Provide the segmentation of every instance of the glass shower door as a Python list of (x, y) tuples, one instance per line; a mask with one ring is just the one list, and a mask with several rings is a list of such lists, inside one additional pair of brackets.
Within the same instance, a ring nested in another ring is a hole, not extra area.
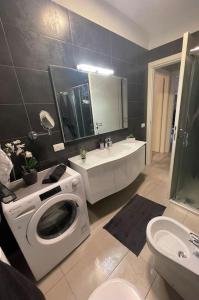
[(176, 184), (176, 188), (174, 197), (177, 202), (195, 210), (199, 210), (199, 83), (199, 56), (191, 56), (191, 71), (189, 79), (186, 84), (190, 85), (187, 88), (188, 92), (187, 97), (186, 106), (183, 123), (184, 123), (184, 128), (180, 128), (179, 131), (180, 138), (182, 145), (179, 160), (178, 174)]

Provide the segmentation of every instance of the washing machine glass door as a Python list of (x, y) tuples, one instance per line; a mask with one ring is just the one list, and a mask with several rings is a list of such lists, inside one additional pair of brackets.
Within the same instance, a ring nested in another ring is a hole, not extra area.
[(28, 225), (27, 230), (27, 237), (29, 244), (33, 245), (46, 245), (58, 243), (72, 233), (78, 225), (80, 221), (80, 217), (82, 209), (82, 205), (81, 200), (78, 196), (70, 194), (61, 194), (51, 198), (42, 205), (35, 213), (32, 217)]
[(45, 212), (41, 217), (38, 223), (37, 228), (37, 235), (43, 239), (52, 239), (57, 237), (64, 233), (73, 223), (76, 218), (77, 214), (77, 206), (76, 202), (68, 200), (64, 201), (62, 201), (57, 203), (53, 205), (45, 211)]

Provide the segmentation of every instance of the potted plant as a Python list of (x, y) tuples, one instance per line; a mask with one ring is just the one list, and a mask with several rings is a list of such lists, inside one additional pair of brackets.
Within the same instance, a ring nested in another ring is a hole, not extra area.
[(10, 159), (15, 155), (19, 157), (21, 157), (22, 177), (26, 185), (30, 185), (35, 183), (37, 180), (37, 172), (36, 167), (38, 163), (36, 159), (32, 154), (30, 151), (26, 151), (25, 148), (25, 144), (22, 144), (20, 140), (18, 140), (5, 144), (5, 148), (4, 150)]
[(133, 134), (132, 133), (128, 135), (127, 138), (128, 142), (133, 142), (131, 143), (135, 142), (135, 138)]

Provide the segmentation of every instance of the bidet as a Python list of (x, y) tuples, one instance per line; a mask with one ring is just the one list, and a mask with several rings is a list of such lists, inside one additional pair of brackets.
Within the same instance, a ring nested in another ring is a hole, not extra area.
[(172, 218), (161, 216), (153, 219), (148, 223), (147, 230), (147, 242), (150, 249), (154, 256), (154, 266), (156, 270), (185, 300), (196, 299), (195, 296), (199, 294), (199, 284), (198, 286), (199, 278), (199, 238), (197, 234), (193, 233), (186, 227)]

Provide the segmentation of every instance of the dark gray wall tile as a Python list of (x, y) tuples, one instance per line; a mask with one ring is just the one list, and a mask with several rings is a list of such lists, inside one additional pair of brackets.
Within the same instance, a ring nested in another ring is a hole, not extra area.
[(77, 64), (86, 63), (84, 64), (89, 64), (97, 66), (99, 66), (107, 68), (112, 68), (111, 60), (110, 56), (109, 56), (87, 49), (74, 46), (73, 49), (74, 52), (75, 66), (77, 66)]
[(20, 87), (23, 95), (24, 102), (27, 103), (54, 103), (54, 102), (51, 85), (50, 84), (49, 75), (47, 71), (41, 71), (29, 69), (16, 68), (17, 75), (19, 80)]
[(66, 41), (71, 41), (70, 29), (67, 11), (60, 6), (50, 1), (46, 0), (30, 0), (32, 1), (24, 0), (1, 0), (1, 16), (3, 23), (8, 23), (17, 27), (21, 29), (34, 31), (59, 39)]
[(144, 102), (133, 101), (129, 101), (128, 104), (128, 113), (129, 119), (139, 117), (144, 115)]
[(100, 52), (109, 55), (111, 55), (110, 41), (110, 32), (102, 27), (76, 14), (72, 12), (69, 12), (69, 15), (71, 27), (72, 40), (75, 45), (79, 46)]
[[(32, 151), (39, 162), (39, 167), (40, 169), (47, 168), (58, 163), (62, 161), (62, 162), (67, 160), (67, 157), (66, 150), (61, 151), (57, 152), (54, 152), (53, 145), (53, 144), (60, 143), (61, 137), (60, 131), (53, 131), (51, 135), (46, 135), (40, 136), (34, 141), (29, 142), (29, 146), (28, 148)], [(48, 145), (48, 147), (45, 146)]]
[(55, 126), (53, 129), (54, 131), (59, 130), (59, 125), (56, 108), (54, 104), (26, 104), (26, 108), (28, 113), (32, 129), (32, 130), (38, 132), (36, 133), (42, 132), (46, 132), (46, 130), (41, 126), (39, 114), (41, 110), (45, 110), (50, 113), (50, 114), (53, 118), (55, 122)]
[(149, 51), (148, 52), (147, 57), (148, 55), (148, 62), (160, 59), (161, 58), (172, 55), (178, 53), (182, 51), (182, 38), (176, 40), (161, 46), (153, 49)]
[(145, 140), (146, 138), (146, 130), (145, 128), (141, 128), (141, 123), (145, 123), (145, 116), (138, 116), (140, 117), (130, 118), (129, 120), (129, 124), (128, 129), (129, 133), (133, 133), (136, 138), (136, 139), (141, 140)]
[(191, 46), (191, 48), (197, 47), (195, 46), (199, 46), (199, 31), (198, 31), (196, 33), (195, 31), (192, 35)]
[(10, 139), (16, 138), (17, 137), (26, 136), (30, 130), (25, 109), (23, 105), (0, 105), (0, 129), (1, 127), (0, 134), (0, 141)]
[(52, 64), (66, 66), (70, 67), (74, 67), (72, 46), (56, 40), (49, 38), (43, 36), (34, 32), (30, 31), (24, 31), (17, 28), (9, 25), (5, 25), (5, 30), (7, 35), (8, 41), (13, 58), (14, 65), (18, 67), (23, 67), (37, 69), (47, 70), (48, 65)]
[(18, 84), (17, 79), (15, 72), (14, 67), (4, 66), (0, 66), (0, 104), (20, 104), (22, 101), (22, 99)]
[(114, 33), (111, 33), (112, 54), (112, 55), (115, 59), (116, 58), (133, 63), (135, 59), (137, 59), (143, 55), (146, 51), (147, 50), (143, 48), (134, 43), (133, 43), (126, 39)]
[(7, 45), (5, 37), (3, 30), (2, 24), (1, 23), (1, 19), (0, 21), (0, 64), (5, 65), (12, 65), (11, 57), (10, 56)]

